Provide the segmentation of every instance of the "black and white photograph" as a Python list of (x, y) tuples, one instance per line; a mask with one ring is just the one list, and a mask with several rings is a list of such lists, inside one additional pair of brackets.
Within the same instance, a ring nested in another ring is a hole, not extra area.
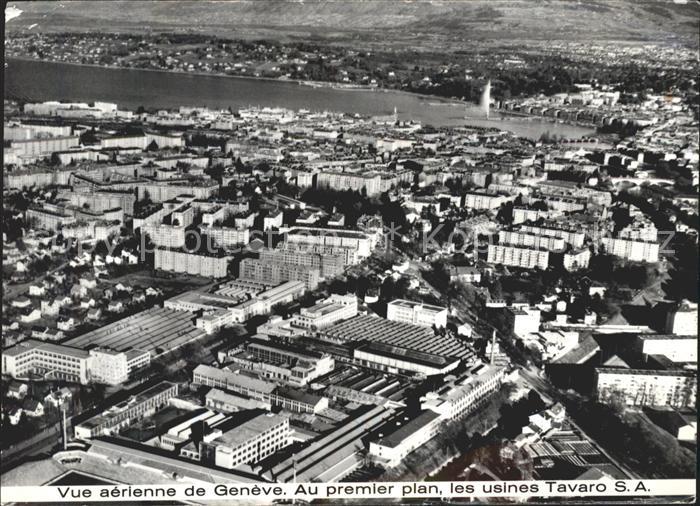
[(699, 249), (700, 0), (44, 0), (4, 2), (2, 226), (2, 378), (0, 382), (0, 501), (4, 504), (351, 504), (687, 504), (696, 502)]

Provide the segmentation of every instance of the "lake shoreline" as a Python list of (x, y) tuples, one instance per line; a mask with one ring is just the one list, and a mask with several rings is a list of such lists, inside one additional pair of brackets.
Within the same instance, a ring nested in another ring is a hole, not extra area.
[(134, 111), (141, 107), (151, 110), (165, 109), (176, 110), (180, 107), (206, 107), (216, 110), (266, 107), (340, 113), (364, 117), (389, 116), (396, 110), (400, 121), (411, 121), (438, 128), (475, 127), (509, 131), (517, 136), (537, 141), (545, 131), (567, 138), (581, 138), (595, 132), (589, 128), (547, 122), (543, 117), (519, 118), (507, 116), (495, 108), (491, 119), (484, 118), (476, 105), (459, 100), (418, 93), (381, 88), (365, 89), (306, 85), (294, 80), (247, 76), (243, 77), (196, 72), (176, 72), (157, 69), (141, 69), (58, 62), (26, 58), (8, 58), (5, 70), (5, 87), (4, 98), (25, 103), (48, 101), (87, 102), (103, 101), (116, 103), (120, 109)]
[[(412, 96), (422, 100), (430, 100), (438, 102), (426, 104), (432, 107), (449, 106), (453, 107), (476, 108), (478, 104), (459, 99), (390, 88), (382, 88), (363, 85), (347, 85), (330, 81), (310, 81), (282, 78), (275, 78), (260, 76), (231, 75), (222, 73), (140, 68), (77, 63), (22, 57), (11, 56), (6, 58), (6, 62), (10, 60), (47, 64), (64, 65), (110, 70), (142, 71), (182, 76), (196, 76), (235, 79), (241, 79), (245, 80), (295, 84), (313, 89), (326, 89), (342, 91), (387, 93), (392, 94), (402, 94)], [(505, 120), (509, 117), (525, 122), (534, 121), (552, 124), (563, 124), (578, 127), (595, 129), (595, 125), (581, 123), (516, 112), (494, 107), (493, 109), (502, 117), (490, 119), (495, 123), (493, 128), (497, 128), (497, 122)], [(485, 118), (471, 118), (465, 115), (464, 120), (485, 120)]]

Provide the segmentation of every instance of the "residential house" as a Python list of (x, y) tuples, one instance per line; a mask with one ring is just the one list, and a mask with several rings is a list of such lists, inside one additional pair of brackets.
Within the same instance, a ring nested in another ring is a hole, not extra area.
[(35, 399), (26, 399), (23, 403), (23, 409), (25, 414), (29, 417), (36, 418), (44, 416), (44, 407), (42, 403)]
[(46, 289), (44, 285), (40, 284), (33, 284), (29, 286), (29, 295), (31, 296), (35, 296), (40, 297), (45, 295), (46, 293)]
[(64, 387), (56, 391), (50, 393), (46, 395), (44, 399), (44, 403), (51, 406), (55, 408), (60, 408), (63, 404), (68, 404), (72, 401), (73, 393), (68, 387)]
[(41, 311), (31, 307), (29, 307), (22, 310), (20, 314), (20, 321), (24, 323), (30, 323), (39, 320), (41, 317)]
[(99, 279), (107, 278), (109, 277), (109, 273), (106, 269), (98, 267), (94, 267), (94, 276)]
[(28, 297), (22, 296), (21, 296), (12, 300), (11, 305), (14, 307), (22, 309), (30, 307), (32, 305), (31, 301)]
[(87, 319), (93, 321), (99, 320), (102, 316), (102, 312), (100, 308), (93, 308), (88, 310), (87, 315)]
[(57, 329), (64, 331), (69, 331), (75, 327), (76, 323), (73, 317), (66, 316), (59, 316), (57, 323)]
[(78, 284), (74, 284), (71, 289), (70, 292), (71, 297), (76, 298), (82, 298), (86, 296), (88, 292), (87, 288)]
[[(124, 250), (121, 255), (122, 258), (127, 264), (132, 265), (138, 264), (138, 256), (135, 254), (131, 252)], [(116, 264), (116, 259), (115, 262)]]
[(451, 281), (455, 281), (458, 280), (469, 283), (481, 283), (481, 273), (479, 269), (475, 267), (471, 266), (456, 266), (450, 265), (448, 269)]
[(95, 278), (91, 277), (81, 277), (80, 282), (79, 280), (80, 285), (88, 289), (92, 289), (96, 288), (97, 284), (97, 280)]
[(473, 327), (469, 324), (465, 322), (465, 323), (460, 324), (457, 328), (457, 335), (465, 337), (470, 339), (473, 333)]
[(683, 413), (671, 408), (645, 408), (644, 412), (652, 422), (666, 431), (676, 438), (681, 441), (695, 442), (697, 439), (697, 419), (696, 415), (688, 413)]
[(95, 299), (93, 298), (88, 298), (80, 301), (80, 307), (84, 309), (93, 308), (95, 307), (96, 303)]
[(63, 331), (44, 326), (33, 326), (32, 329), (31, 337), (34, 338), (47, 341), (58, 341), (64, 337)]
[(61, 307), (59, 302), (54, 299), (50, 300), (41, 300), (41, 313), (48, 316), (58, 316)]
[(146, 296), (157, 297), (162, 295), (162, 291), (160, 289), (156, 289), (149, 286), (146, 290)]
[(115, 301), (111, 301), (108, 305), (107, 310), (111, 312), (122, 312), (124, 309), (124, 304), (119, 300), (113, 300)]
[(20, 422), (22, 415), (23, 412), (21, 408), (16, 407), (12, 407), (8, 412), (8, 418), (10, 422), (11, 425), (16, 425)]
[(133, 288), (120, 282), (121, 283), (119, 283), (115, 285), (115, 289), (119, 292), (124, 292), (131, 293), (133, 290)]
[(53, 280), (57, 283), (61, 284), (65, 281), (66, 277), (66, 275), (65, 274), (61, 272), (57, 272), (52, 275)]
[(108, 264), (115, 264), (119, 265), (123, 262), (122, 257), (118, 256), (113, 256), (108, 254), (105, 258), (105, 263)]
[(28, 385), (17, 381), (11, 381), (8, 387), (7, 397), (12, 397), (18, 399), (23, 399), (27, 395), (28, 391)]

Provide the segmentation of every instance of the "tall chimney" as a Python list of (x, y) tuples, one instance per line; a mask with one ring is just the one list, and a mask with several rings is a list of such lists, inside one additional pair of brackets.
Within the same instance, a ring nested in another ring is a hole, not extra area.
[(62, 420), (63, 442), (63, 450), (65, 451), (67, 448), (67, 433), (66, 420), (65, 401), (63, 402), (61, 406), (62, 416)]
[(494, 358), (496, 342), (496, 331), (494, 328), (492, 335), (491, 347), (490, 358), (490, 364), (494, 364)]

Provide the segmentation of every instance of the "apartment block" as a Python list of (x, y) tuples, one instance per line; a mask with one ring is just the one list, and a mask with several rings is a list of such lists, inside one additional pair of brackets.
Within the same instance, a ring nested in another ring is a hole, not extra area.
[(666, 321), (666, 332), (673, 334), (688, 336), (697, 336), (698, 328), (698, 305), (687, 300), (683, 300), (669, 311)]
[(647, 220), (637, 220), (619, 231), (619, 238), (647, 242), (656, 242), (658, 239), (658, 231), (652, 222)]
[(79, 136), (66, 136), (64, 137), (53, 137), (37, 139), (21, 140), (10, 141), (10, 147), (16, 152), (18, 156), (34, 156), (49, 155), (54, 152), (61, 151), (65, 151), (80, 145)]
[(300, 281), (304, 283), (307, 289), (315, 289), (319, 282), (321, 276), (318, 268), (305, 265), (298, 265), (280, 262), (265, 261), (261, 259), (246, 258), (240, 261), (239, 278), (252, 280), (268, 284), (276, 285), (288, 281)]
[(135, 197), (132, 192), (110, 191), (106, 190), (102, 191), (83, 191), (59, 190), (57, 197), (60, 199), (65, 199), (72, 205), (81, 208), (85, 207), (94, 212), (102, 212), (118, 208), (121, 208), (126, 214), (133, 215), (133, 205), (135, 201)]
[(323, 170), (317, 174), (316, 185), (319, 188), (331, 188), (335, 190), (351, 190), (360, 192), (365, 191), (367, 195), (371, 196), (381, 193), (382, 183), (380, 174), (376, 172), (348, 172), (328, 170)]
[(325, 279), (333, 277), (342, 273), (347, 265), (345, 252), (341, 251), (334, 253), (328, 253), (308, 251), (300, 251), (290, 248), (278, 248), (276, 249), (264, 249), (259, 252), (259, 258), (261, 262), (278, 263), (282, 263), (306, 266), (318, 269), (321, 277)]
[(149, 224), (144, 224), (141, 228), (142, 233), (146, 235), (155, 246), (167, 248), (181, 248), (185, 246), (186, 236), (186, 227), (177, 225), (176, 226), (159, 223), (153, 223)]
[(527, 222), (534, 222), (542, 218), (546, 218), (550, 216), (550, 211), (545, 211), (515, 206), (513, 209), (513, 224), (515, 225)]
[(157, 203), (171, 200), (181, 195), (189, 195), (197, 199), (206, 200), (212, 197), (217, 193), (219, 186), (216, 181), (208, 180), (195, 180), (183, 179), (181, 180), (157, 181), (140, 181), (134, 184), (130, 185), (136, 188), (138, 193), (138, 199), (142, 199), (147, 195), (152, 201)]
[(487, 262), (504, 265), (531, 269), (536, 268), (544, 270), (549, 266), (549, 251), (531, 248), (510, 246), (498, 244), (489, 244), (488, 251)]
[(619, 238), (604, 237), (601, 242), (606, 252), (612, 255), (620, 257), (628, 260), (642, 262), (658, 262), (659, 258), (659, 252), (660, 248), (658, 243)]
[(137, 148), (143, 150), (148, 146), (146, 135), (134, 135), (130, 136), (117, 136), (100, 139), (100, 147), (104, 149), (109, 148)]
[(557, 228), (544, 226), (527, 225), (523, 225), (518, 229), (521, 231), (527, 233), (543, 236), (560, 238), (575, 248), (581, 248), (585, 241), (585, 233), (577, 230), (561, 228)]
[(511, 231), (503, 230), (499, 232), (499, 244), (518, 246), (557, 252), (562, 252), (565, 247), (565, 243), (564, 239), (527, 233), (519, 231)]
[(595, 394), (600, 402), (607, 403), (618, 400), (627, 405), (638, 406), (669, 406), (677, 408), (695, 407), (697, 390), (697, 372), (693, 370), (658, 370), (611, 368), (595, 368)]
[(199, 229), (201, 233), (210, 237), (216, 245), (224, 248), (235, 247), (247, 244), (250, 240), (250, 233), (248, 228), (239, 228), (216, 226), (200, 226)]
[(176, 249), (170, 249), (161, 247), (154, 250), (154, 262), (155, 268), (167, 271), (176, 272), (215, 278), (225, 277), (227, 273), (229, 258), (225, 256), (206, 255), (188, 252)]
[(563, 266), (568, 271), (574, 271), (587, 268), (590, 262), (591, 254), (589, 249), (585, 247), (568, 251), (563, 256)]
[(356, 254), (358, 259), (366, 258), (370, 255), (377, 242), (378, 238), (360, 231), (329, 229), (306, 227), (294, 227), (285, 234), (286, 243), (295, 243), (299, 249), (308, 246), (323, 246), (337, 248), (347, 247), (352, 249)]
[[(148, 146), (152, 143), (155, 142), (159, 149), (168, 148), (181, 148), (185, 147), (185, 140), (182, 134), (175, 133), (171, 134), (165, 133), (147, 131), (145, 134), (146, 138), (146, 146)], [(200, 165), (202, 164), (201, 160), (204, 159), (204, 166), (208, 165), (208, 157), (200, 157), (194, 160), (200, 160)]]
[[(294, 256), (284, 257), (290, 263), (298, 262), (304, 265), (304, 261), (301, 257), (309, 256), (313, 259), (316, 255), (326, 258), (320, 265), (320, 271), (328, 273), (322, 275), (332, 277), (334, 270), (338, 270), (339, 274), (346, 266), (358, 263), (359, 259), (356, 248), (349, 246), (336, 246), (328, 245), (310, 244), (299, 242), (288, 242), (277, 245), (276, 251), (288, 253)], [(311, 264), (315, 266), (314, 260), (310, 260)], [(334, 258), (339, 256), (339, 261)]]
[(5, 124), (3, 128), (4, 135), (4, 139), (9, 141), (26, 140), (41, 138), (66, 137), (70, 136), (73, 128), (69, 125), (64, 126), (56, 125), (48, 125), (23, 123), (10, 125)]
[(77, 221), (74, 215), (61, 209), (37, 208), (28, 208), (25, 213), (26, 220), (32, 227), (45, 230), (56, 231), (73, 224)]
[(275, 211), (271, 211), (268, 215), (264, 217), (263, 222), (263, 227), (264, 231), (272, 229), (277, 229), (283, 226), (283, 222), (284, 214), (280, 209)]
[(543, 200), (547, 205), (550, 210), (566, 213), (571, 213), (581, 211), (583, 211), (586, 207), (587, 198), (547, 196)]
[(509, 328), (516, 336), (525, 336), (539, 331), (541, 319), (541, 312), (538, 308), (522, 307), (508, 307), (505, 314), (508, 322)]
[(464, 207), (479, 210), (492, 210), (497, 209), (506, 202), (510, 200), (510, 197), (506, 197), (501, 195), (477, 192), (467, 192), (464, 196)]
[(653, 334), (641, 334), (637, 336), (636, 347), (636, 351), (642, 355), (661, 355), (676, 363), (684, 363), (688, 362), (697, 363), (697, 347), (698, 341), (696, 335), (675, 335)]

